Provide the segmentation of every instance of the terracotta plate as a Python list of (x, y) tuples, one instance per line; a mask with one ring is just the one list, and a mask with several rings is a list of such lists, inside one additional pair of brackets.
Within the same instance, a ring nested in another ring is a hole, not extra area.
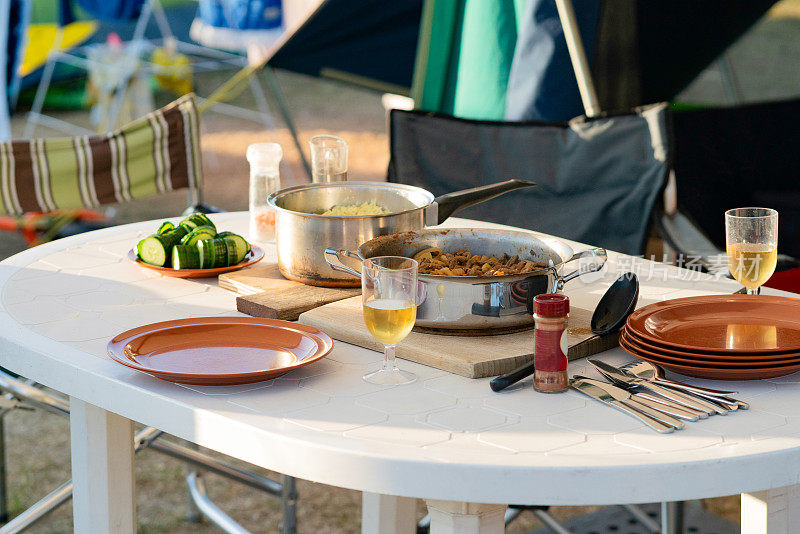
[(641, 353), (651, 357), (681, 364), (727, 368), (762, 368), (786, 365), (800, 364), (800, 352), (794, 353), (781, 358), (766, 360), (751, 360), (744, 357), (720, 360), (708, 359), (697, 353), (683, 353), (676, 351), (666, 351), (652, 348), (638, 342), (626, 333), (622, 333), (621, 337), (627, 345)]
[(264, 250), (255, 245), (251, 245), (251, 250), (240, 263), (231, 266), (202, 269), (175, 269), (167, 267), (161, 267), (145, 263), (138, 259), (135, 249), (131, 249), (128, 254), (128, 258), (143, 267), (156, 271), (165, 276), (183, 278), (199, 278), (214, 277), (227, 272), (235, 271), (256, 263), (264, 258)]
[(747, 352), (705, 349), (680, 349), (669, 345), (656, 343), (643, 338), (624, 326), (623, 330), (629, 342), (644, 349), (661, 354), (690, 358), (696, 358), (700, 360), (708, 360), (713, 362), (722, 361), (745, 361), (754, 363), (785, 360), (800, 357), (800, 351), (796, 350), (768, 352)]
[(689, 365), (667, 361), (662, 357), (654, 357), (646, 354), (631, 346), (621, 335), (619, 344), (626, 352), (645, 361), (659, 365), (669, 370), (682, 375), (717, 380), (753, 380), (773, 378), (790, 374), (800, 370), (800, 363), (788, 365), (760, 368), (731, 368), (708, 366), (701, 366), (697, 364)]
[(205, 317), (153, 323), (121, 333), (108, 343), (108, 354), (117, 362), (168, 381), (191, 384), (212, 385), (226, 385), (250, 383), (274, 378), (323, 358), (331, 351), (334, 342), (327, 334), (312, 327), (274, 319), (235, 317)]
[(653, 304), (637, 310), (628, 318), (627, 327), (632, 333), (647, 341), (680, 350), (702, 350), (709, 349), (717, 351), (749, 353), (800, 351), (800, 299), (762, 295), (716, 295), (674, 299)]

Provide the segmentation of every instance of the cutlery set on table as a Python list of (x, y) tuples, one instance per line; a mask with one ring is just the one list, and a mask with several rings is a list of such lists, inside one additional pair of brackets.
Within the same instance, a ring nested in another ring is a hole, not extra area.
[(578, 391), (628, 414), (640, 420), (649, 427), (661, 433), (668, 433), (684, 428), (684, 420), (693, 422), (715, 415), (726, 415), (730, 412), (749, 408), (748, 403), (730, 397), (737, 392), (715, 390), (676, 382), (663, 377), (663, 371), (658, 367), (647, 362), (635, 362), (618, 368), (599, 360), (589, 359), (589, 361), (610, 383), (578, 375), (570, 378), (570, 386)]

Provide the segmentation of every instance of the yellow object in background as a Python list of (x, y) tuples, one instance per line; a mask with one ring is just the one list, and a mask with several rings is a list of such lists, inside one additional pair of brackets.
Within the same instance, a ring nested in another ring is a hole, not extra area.
[(42, 23), (30, 24), (27, 31), (28, 35), (28, 40), (19, 74), (24, 77), (44, 65), (50, 52), (55, 48), (60, 51), (68, 50), (83, 43), (91, 37), (97, 29), (98, 25), (96, 21), (77, 21), (62, 27), (52, 23)]
[(175, 40), (167, 40), (165, 46), (157, 48), (153, 51), (151, 59), (152, 63), (157, 67), (155, 77), (160, 87), (166, 90), (172, 91), (179, 95), (183, 95), (193, 91), (193, 76), (191, 63), (189, 58), (185, 55), (177, 52)]

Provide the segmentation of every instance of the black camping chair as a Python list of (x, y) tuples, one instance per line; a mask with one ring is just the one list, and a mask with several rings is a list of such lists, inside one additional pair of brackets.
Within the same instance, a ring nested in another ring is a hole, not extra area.
[(439, 194), (455, 188), (466, 188), (509, 178), (525, 178), (537, 182), (538, 186), (468, 208), (463, 216), (531, 229), (635, 255), (642, 254), (649, 227), (649, 217), (666, 182), (668, 167), (668, 147), (666, 133), (666, 105), (658, 104), (629, 113), (576, 119), (567, 123), (520, 123), (466, 120), (426, 112), (393, 110), (390, 115), (391, 157), (388, 175), (390, 181), (420, 186)]

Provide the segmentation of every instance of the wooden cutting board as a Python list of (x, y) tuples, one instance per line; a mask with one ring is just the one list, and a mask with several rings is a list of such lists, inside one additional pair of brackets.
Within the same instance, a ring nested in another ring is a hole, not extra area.
[(285, 320), (297, 320), (300, 314), (308, 310), (340, 300), (361, 294), (360, 288), (328, 288), (311, 286), (286, 279), (280, 274), (277, 264), (258, 264), (252, 267), (220, 275), (218, 281), (219, 287), (241, 294), (237, 299), (237, 311), (256, 317), (275, 318)]
[[(413, 332), (397, 346), (397, 357), (427, 365), (470, 378), (480, 378), (498, 375), (512, 370), (532, 359), (534, 335), (533, 330), (490, 336), (451, 336)], [(372, 337), (364, 324), (360, 297), (342, 300), (307, 311), (299, 316), (299, 322), (323, 330), (335, 339), (382, 352), (383, 346)], [(617, 346), (617, 336), (597, 338), (591, 332), (589, 324), (593, 312), (572, 306), (570, 313), (568, 333), (569, 339), (568, 360), (585, 357)]]

